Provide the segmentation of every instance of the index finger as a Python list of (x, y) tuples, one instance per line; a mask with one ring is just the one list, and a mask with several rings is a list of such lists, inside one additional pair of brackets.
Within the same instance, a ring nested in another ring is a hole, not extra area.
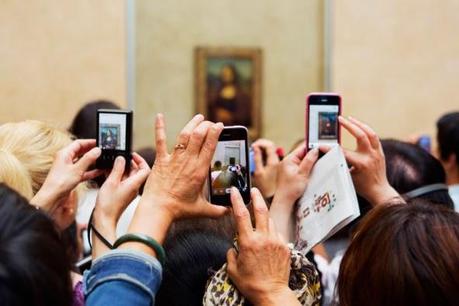
[(349, 121), (350, 121), (362, 129), (366, 134), (371, 144), (374, 149), (378, 149), (380, 146), (380, 142), (378, 137), (374, 130), (366, 124), (352, 117), (349, 117)]
[(341, 116), (339, 116), (339, 121), (344, 128), (351, 134), (353, 135), (356, 140), (358, 149), (366, 149), (364, 150), (371, 148), (371, 145), (369, 140), (365, 132), (358, 126)]
[(254, 214), (256, 227), (256, 230), (261, 232), (268, 233), (269, 231), (269, 214), (268, 209), (262, 195), (261, 195), (260, 191), (256, 188), (252, 188), (251, 192), (253, 207)]
[(96, 146), (96, 140), (94, 139), (79, 139), (74, 141), (62, 149), (62, 153), (64, 157), (73, 160), (83, 155), (89, 151)]
[(213, 124), (209, 129), (198, 157), (201, 168), (207, 172), (213, 156), (214, 156), (215, 150), (217, 146), (219, 137), (225, 125), (219, 122), (220, 123)]
[(231, 200), (233, 209), (233, 213), (236, 225), (237, 230), (239, 235), (239, 239), (244, 240), (249, 234), (253, 232), (253, 228), (252, 223), (250, 218), (250, 214), (244, 203), (244, 202), (237, 188), (233, 187), (231, 189)]
[(309, 151), (303, 159), (300, 164), (299, 169), (299, 173), (305, 176), (309, 176), (310, 173), (314, 165), (317, 161), (319, 156), (319, 149), (315, 148), (315, 149)]
[(167, 150), (166, 135), (165, 126), (164, 115), (160, 113), (158, 113), (156, 117), (155, 128), (155, 132), (156, 152), (156, 156), (158, 159), (166, 157), (168, 153)]

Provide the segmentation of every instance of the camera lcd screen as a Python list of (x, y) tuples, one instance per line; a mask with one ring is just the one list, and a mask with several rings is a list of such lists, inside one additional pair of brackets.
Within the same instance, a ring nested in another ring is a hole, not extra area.
[(245, 140), (232, 140), (228, 141), (220, 141), (217, 146), (211, 165), (211, 174), (212, 196), (222, 196), (230, 194), (232, 186), (238, 188), (241, 194), (247, 192), (249, 188), (248, 183), (248, 170), (246, 156), (246, 145)]
[(339, 105), (317, 105), (311, 104), (309, 107), (309, 136), (308, 134), (309, 149), (316, 148), (321, 145), (327, 145), (332, 146), (338, 144), (339, 130), (338, 132), (339, 124), (338, 120), (339, 112)]
[(108, 113), (99, 113), (99, 123), (98, 142), (101, 149), (108, 150), (117, 150), (122, 151), (126, 150), (126, 131), (127, 121), (126, 114)]

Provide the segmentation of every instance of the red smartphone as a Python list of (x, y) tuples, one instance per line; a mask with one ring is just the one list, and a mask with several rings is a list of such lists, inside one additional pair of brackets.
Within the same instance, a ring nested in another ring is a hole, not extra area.
[(306, 103), (306, 137), (307, 151), (318, 147), (321, 145), (333, 146), (341, 144), (340, 130), (340, 126), (338, 118), (341, 114), (341, 98), (338, 94), (332, 93), (312, 93), (307, 96)]

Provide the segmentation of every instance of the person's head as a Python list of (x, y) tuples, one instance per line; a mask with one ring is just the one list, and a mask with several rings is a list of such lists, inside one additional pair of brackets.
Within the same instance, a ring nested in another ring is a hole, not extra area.
[(453, 201), (448, 193), (447, 186), (433, 185), (436, 184), (446, 184), (446, 174), (440, 162), (430, 154), (418, 146), (400, 141), (389, 139), (381, 141), (386, 160), (386, 170), (389, 183), (396, 191), (403, 195), (417, 190), (422, 192), (419, 188), (430, 186), (439, 186), (440, 188), (431, 191), (427, 190), (423, 193), (414, 194), (413, 196), (430, 200), (434, 203), (450, 208), (454, 207)]
[(446, 171), (448, 176), (448, 180), (459, 181), (459, 134), (459, 112), (454, 112), (443, 115), (437, 122), (437, 137), (439, 156)]
[(360, 223), (341, 263), (338, 281), (338, 298), (341, 306), (357, 306), (370, 304), (375, 306), (390, 305), (396, 306), (407, 305), (457, 305), (457, 289), (459, 285), (459, 215), (453, 211), (442, 207), (420, 202), (425, 200), (416, 199), (414, 205), (395, 204), (377, 207), (370, 211)]
[(228, 84), (237, 83), (238, 81), (238, 73), (234, 65), (232, 64), (227, 64), (223, 66), (220, 72), (220, 77), (223, 83)]
[(180, 230), (169, 236), (164, 245), (165, 250), (168, 255), (163, 272), (163, 279), (154, 305), (161, 306), (180, 306), (184, 305), (193, 306), (201, 306), (207, 282), (212, 273), (220, 269), (226, 261), (226, 252), (232, 247), (231, 240), (215, 231), (208, 229), (198, 229)]
[(51, 167), (56, 153), (71, 142), (70, 134), (45, 123), (38, 121), (33, 121), (29, 120), (15, 123), (7, 123), (0, 126), (0, 169), (0, 182), (4, 182), (30, 200), (36, 194), (43, 184)]
[(214, 164), (213, 169), (216, 170), (220, 170), (222, 167), (222, 162), (218, 160), (214, 162)]
[(30, 174), (26, 168), (12, 153), (7, 150), (0, 148), (0, 181), (14, 189), (14, 190), (30, 200), (34, 194), (32, 187), (32, 182)]
[(97, 135), (97, 109), (119, 109), (121, 108), (111, 101), (101, 100), (89, 102), (80, 109), (74, 118), (69, 130), (77, 139), (96, 139)]
[(144, 147), (137, 150), (135, 151), (146, 161), (150, 168), (153, 167), (156, 155), (156, 152), (154, 148), (152, 147)]
[(70, 263), (66, 254), (64, 245), (52, 222), (45, 214), (28, 204), (27, 200), (5, 185), (0, 183), (0, 301), (3, 306), (30, 305), (72, 305), (72, 286), (70, 276)]

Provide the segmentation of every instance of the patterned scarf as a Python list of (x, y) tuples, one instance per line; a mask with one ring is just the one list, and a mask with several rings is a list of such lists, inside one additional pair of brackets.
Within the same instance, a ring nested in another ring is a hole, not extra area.
[[(320, 281), (318, 273), (314, 265), (300, 252), (291, 248), (291, 269), (289, 283), (289, 287), (293, 290), (301, 305), (308, 306), (316, 306), (320, 305), (321, 296), (320, 289)], [(239, 293), (236, 287), (231, 281), (226, 271), (227, 265), (226, 263), (208, 280), (206, 291), (203, 298), (203, 306), (241, 306), (250, 304), (245, 302), (245, 298)]]

